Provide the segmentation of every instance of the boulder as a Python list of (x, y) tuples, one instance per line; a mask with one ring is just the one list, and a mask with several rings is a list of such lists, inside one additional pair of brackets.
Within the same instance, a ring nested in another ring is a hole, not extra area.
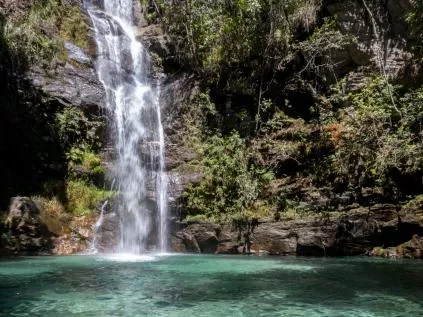
[(423, 237), (416, 234), (412, 238), (411, 240), (401, 244), (396, 247), (382, 248), (384, 247), (376, 247), (372, 249), (369, 253), (370, 256), (390, 258), (402, 258), (419, 259), (423, 259)]
[(4, 233), (2, 236), (2, 244), (5, 252), (25, 254), (48, 252), (52, 247), (51, 237), (53, 236), (41, 219), (40, 212), (36, 204), (29, 197), (13, 197), (10, 201), (8, 216), (4, 224)]
[(200, 253), (201, 251), (197, 241), (195, 237), (191, 234), (187, 232), (183, 232), (182, 235), (182, 240), (185, 246), (185, 250), (188, 252)]
[(202, 253), (216, 253), (219, 242), (217, 235), (217, 231), (221, 228), (217, 225), (209, 223), (197, 223), (199, 224), (194, 224), (190, 227), (190, 231), (195, 238)]
[(423, 259), (423, 236), (415, 235), (414, 235), (412, 239), (410, 241), (403, 244), (398, 247), (397, 248), (402, 256), (403, 257), (408, 258), (412, 258)]

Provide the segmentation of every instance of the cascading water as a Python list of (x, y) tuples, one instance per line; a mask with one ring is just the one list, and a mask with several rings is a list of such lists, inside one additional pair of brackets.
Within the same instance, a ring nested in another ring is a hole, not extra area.
[(136, 37), (133, 24), (133, 0), (105, 0), (101, 5), (87, 0), (86, 5), (93, 24), (97, 46), (96, 69), (100, 80), (105, 88), (107, 109), (112, 122), (111, 129), (117, 155), (114, 170), (120, 196), (118, 210), (120, 217), (120, 241), (117, 252), (140, 253), (150, 249), (154, 246), (162, 252), (166, 251), (167, 180), (164, 163), (164, 136), (160, 112), (158, 83), (151, 79), (150, 57)]

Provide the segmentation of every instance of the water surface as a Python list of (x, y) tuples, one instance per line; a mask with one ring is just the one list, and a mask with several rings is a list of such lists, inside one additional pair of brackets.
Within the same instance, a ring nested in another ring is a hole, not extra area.
[(423, 261), (389, 260), (365, 258), (305, 258), (287, 257), (267, 258), (236, 256), (178, 255), (121, 256), (111, 255), (106, 256), (28, 257), (0, 260), (0, 316), (197, 316), (326, 316), (330, 317), (351, 316), (363, 317), (378, 316), (423, 316)]

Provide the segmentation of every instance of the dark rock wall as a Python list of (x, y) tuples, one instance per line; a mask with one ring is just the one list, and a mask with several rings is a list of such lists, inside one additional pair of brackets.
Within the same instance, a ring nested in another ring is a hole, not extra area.
[[(376, 246), (393, 247), (409, 241), (415, 234), (423, 236), (423, 211), (399, 210), (395, 205), (377, 205), (370, 208), (360, 208), (344, 214), (323, 214), (299, 220), (292, 220), (273, 222), (261, 222), (254, 228), (250, 237), (251, 243), (251, 252), (256, 254), (333, 256), (338, 255), (357, 255), (369, 253)], [(174, 223), (170, 243), (173, 251), (180, 252), (229, 253), (237, 254), (245, 252), (244, 243), (239, 231), (229, 224), (219, 225), (208, 223), (183, 223)]]
[[(350, 83), (353, 87), (361, 82), (369, 71), (375, 70), (392, 77), (402, 82), (408, 83), (414, 79), (418, 70), (410, 72), (413, 62), (413, 54), (410, 49), (408, 41), (410, 40), (409, 33), (404, 19), (407, 11), (411, 5), (410, 1), (406, 0), (398, 1), (388, 0), (386, 1), (352, 0), (347, 1), (328, 1), (325, 8), (330, 16), (335, 16), (343, 33), (354, 36), (356, 42), (348, 47), (348, 57), (352, 63), (347, 63), (344, 61), (341, 65), (350, 65), (349, 67), (338, 69), (341, 74), (349, 72), (348, 76)], [(345, 58), (345, 54), (339, 57)], [(352, 69), (351, 64), (355, 66)]]

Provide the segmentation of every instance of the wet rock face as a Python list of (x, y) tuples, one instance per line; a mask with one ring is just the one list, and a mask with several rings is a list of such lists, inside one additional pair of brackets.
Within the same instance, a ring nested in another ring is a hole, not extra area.
[[(91, 107), (102, 108), (104, 100), (104, 90), (96, 75), (95, 71), (92, 65), (75, 66), (69, 63), (62, 65), (58, 65), (53, 69), (47, 71), (38, 67), (34, 67), (27, 73), (27, 77), (35, 87), (41, 90), (44, 94), (46, 99), (59, 101), (61, 104), (85, 107)], [(82, 55), (74, 58), (83, 59)]]
[[(360, 209), (352, 210), (340, 216), (321, 215), (307, 219), (260, 223), (251, 234), (251, 251), (256, 254), (321, 256), (326, 255), (358, 255), (367, 253), (377, 246), (394, 247), (402, 243), (399, 253), (401, 257), (409, 257), (418, 258), (423, 256), (423, 251), (422, 247), (423, 225), (422, 219), (417, 213), (408, 211), (397, 211), (396, 206), (390, 205), (376, 205), (368, 209)], [(234, 230), (230, 225), (216, 225), (208, 223), (185, 223), (184, 225), (174, 226), (170, 246), (179, 245), (179, 249), (174, 251), (216, 253), (243, 253), (243, 243), (239, 238), (239, 232)]]
[(95, 235), (94, 246), (99, 252), (111, 252), (115, 251), (120, 239), (120, 230), (119, 232), (120, 224), (119, 216), (116, 212), (111, 212), (105, 214), (101, 223), (95, 231), (94, 234)]
[(165, 141), (166, 147), (165, 152), (165, 163), (167, 171), (168, 183), (168, 197), (170, 212), (174, 215), (178, 214), (179, 202), (185, 189), (191, 184), (200, 181), (202, 176), (197, 172), (186, 169), (180, 169), (185, 163), (195, 159), (197, 154), (193, 148), (191, 148), (186, 144), (182, 144), (177, 137), (177, 133), (184, 130), (182, 123), (182, 114), (184, 105), (189, 102), (192, 97), (198, 89), (198, 82), (193, 75), (185, 73), (165, 78), (162, 83), (160, 101), (162, 111), (163, 125), (165, 132)]
[(34, 202), (29, 197), (14, 197), (11, 198), (8, 216), (4, 224), (4, 232), (1, 238), (2, 245), (6, 252), (15, 253), (37, 253), (48, 252), (52, 246), (51, 240), (52, 236), (47, 227), (43, 222), (40, 216), (40, 211)]

